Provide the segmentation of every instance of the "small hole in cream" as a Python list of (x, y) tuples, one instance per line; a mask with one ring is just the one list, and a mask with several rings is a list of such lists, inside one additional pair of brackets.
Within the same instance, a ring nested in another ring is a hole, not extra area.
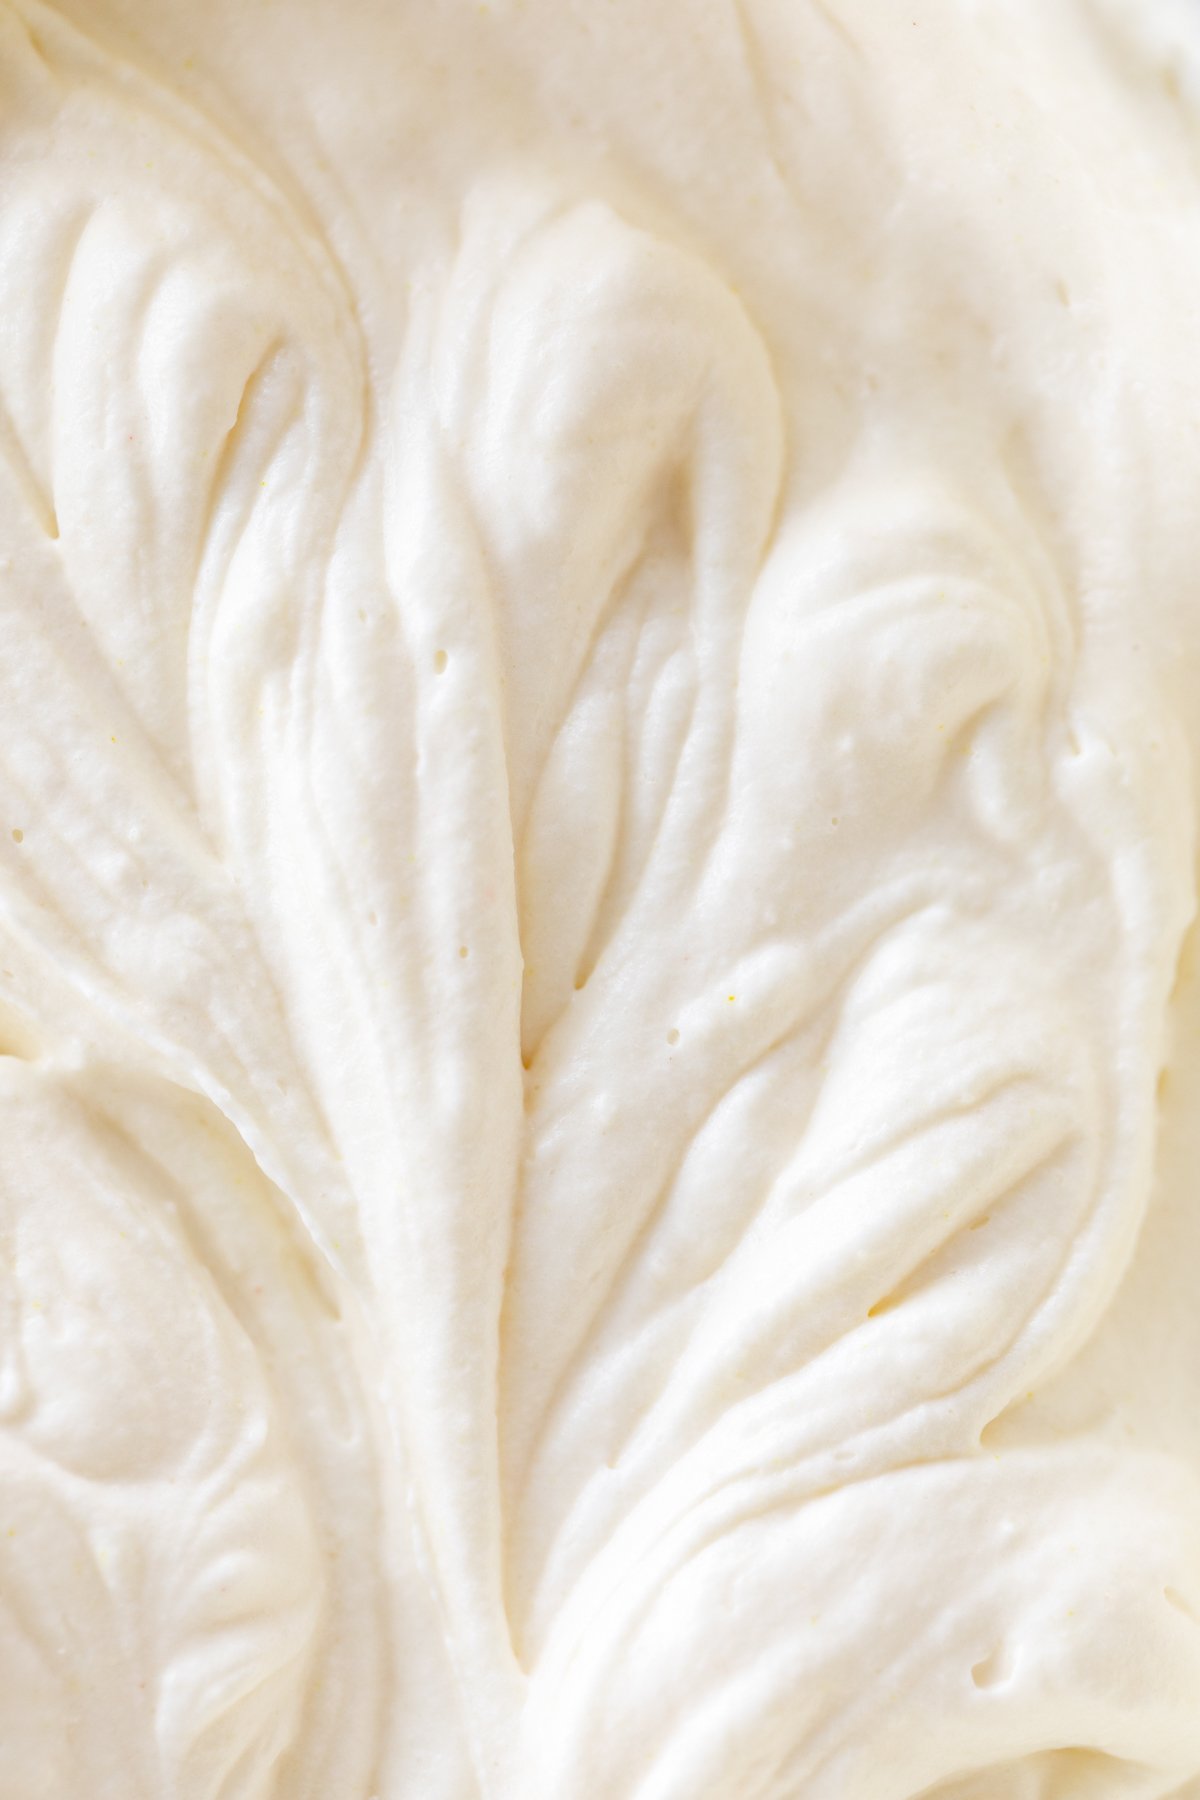
[(976, 1688), (983, 1690), (996, 1685), (1003, 1681), (1008, 1673), (1008, 1661), (1002, 1646), (990, 1655), (975, 1664), (971, 1670), (971, 1679)]

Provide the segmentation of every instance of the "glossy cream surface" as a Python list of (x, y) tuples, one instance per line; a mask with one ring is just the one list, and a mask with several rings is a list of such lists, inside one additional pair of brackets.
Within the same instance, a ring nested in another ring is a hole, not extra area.
[(1191, 0), (37, 0), (0, 4), (0, 1800), (1155, 1800), (1200, 1793), (1200, 1001), (1193, 930), (1200, 743), (1200, 16)]

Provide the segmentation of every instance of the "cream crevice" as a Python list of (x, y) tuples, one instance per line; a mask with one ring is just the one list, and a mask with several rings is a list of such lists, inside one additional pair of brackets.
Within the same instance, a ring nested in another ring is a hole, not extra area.
[(0, 43), (0, 1800), (1158, 1800), (1200, 1792), (1200, 1486), (1195, 908), (1200, 632), (1195, 495), (1200, 491), (1200, 22), (1186, 3), (786, 0), (402, 5), (3, 0)]

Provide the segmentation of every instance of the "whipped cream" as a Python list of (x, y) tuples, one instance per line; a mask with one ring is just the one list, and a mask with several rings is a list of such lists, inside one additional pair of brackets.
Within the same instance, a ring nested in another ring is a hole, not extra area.
[(1200, 358), (1200, 20), (1189, 0), (669, 0), (505, 0), (383, 7), (360, 0), (1, 0), (0, 33), (0, 1800), (1156, 1800), (1200, 1791), (1199, 985), (1193, 972), (1200, 697)]

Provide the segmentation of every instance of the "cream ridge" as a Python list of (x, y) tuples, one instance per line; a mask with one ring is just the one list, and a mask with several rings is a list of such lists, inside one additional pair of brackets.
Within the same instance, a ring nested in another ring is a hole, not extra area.
[(0, 1800), (1197, 1800), (1200, 1774), (1200, 984), (1195, 973), (1200, 672), (1200, 13), (1191, 0), (33, 0), (0, 4)]

